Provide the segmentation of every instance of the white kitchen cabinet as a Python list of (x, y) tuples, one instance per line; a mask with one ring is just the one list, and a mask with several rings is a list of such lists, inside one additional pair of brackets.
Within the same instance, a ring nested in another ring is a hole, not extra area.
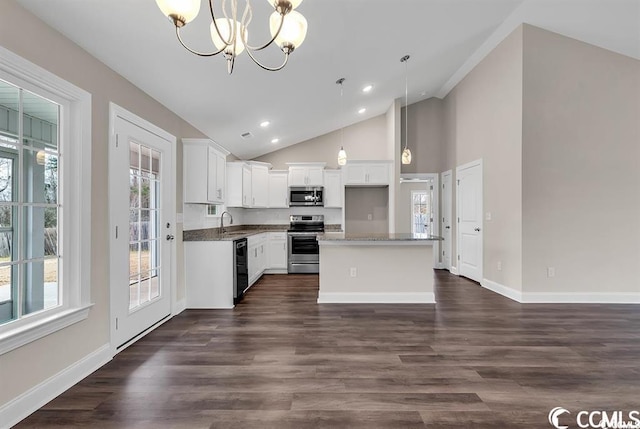
[(252, 177), (251, 166), (243, 162), (229, 162), (226, 167), (227, 171), (227, 199), (226, 203), (227, 207), (250, 207), (252, 202), (252, 184), (251, 179)]
[(338, 170), (324, 170), (324, 208), (339, 208), (343, 207), (343, 200), (344, 188), (342, 184), (342, 171)]
[(349, 161), (343, 169), (344, 186), (355, 185), (389, 185), (390, 181), (390, 161)]
[(248, 268), (249, 286), (253, 285), (261, 276), (266, 268), (268, 258), (267, 247), (267, 233), (253, 235), (248, 237)]
[(272, 273), (287, 273), (287, 232), (270, 232), (268, 235), (268, 262), (267, 269)]
[(272, 171), (269, 172), (268, 184), (269, 188), (268, 193), (268, 208), (288, 208), (288, 171)]
[(185, 241), (184, 246), (186, 296), (186, 308), (206, 308), (210, 309), (221, 308), (234, 308), (234, 297), (233, 258), (234, 252), (233, 241)]
[(191, 204), (225, 204), (226, 157), (229, 153), (209, 139), (183, 139), (183, 173), (184, 177), (183, 186), (184, 203)]
[(324, 186), (324, 167), (327, 163), (286, 163), (289, 167), (289, 186)]
[(251, 193), (252, 197), (250, 206), (253, 207), (260, 208), (267, 207), (269, 201), (268, 197), (269, 193), (269, 172), (270, 164), (254, 162), (250, 163), (251, 171)]

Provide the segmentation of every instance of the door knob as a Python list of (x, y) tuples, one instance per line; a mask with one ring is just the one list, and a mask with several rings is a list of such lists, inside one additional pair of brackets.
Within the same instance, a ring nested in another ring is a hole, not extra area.
[(170, 241), (174, 240), (175, 236), (174, 238), (174, 235), (168, 234), (166, 237), (166, 239)]
[(482, 230), (479, 228), (475, 228), (474, 231), (479, 232)]
[(444, 228), (449, 229), (450, 229), (450, 226), (447, 226)]

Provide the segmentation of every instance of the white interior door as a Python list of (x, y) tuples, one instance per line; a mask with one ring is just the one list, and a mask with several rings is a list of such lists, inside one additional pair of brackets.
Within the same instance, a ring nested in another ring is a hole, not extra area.
[(443, 239), (442, 244), (442, 264), (445, 269), (451, 270), (452, 260), (451, 258), (452, 244), (452, 171), (450, 170), (442, 174), (442, 201), (443, 205), (442, 210), (442, 235)]
[(112, 331), (112, 345), (117, 349), (128, 344), (150, 328), (171, 315), (171, 246), (173, 226), (171, 169), (173, 165), (171, 143), (156, 134), (117, 116), (115, 122), (116, 139), (110, 145), (109, 155), (110, 205), (110, 250), (111, 301), (113, 322)]
[(482, 164), (480, 160), (456, 168), (457, 186), (457, 204), (456, 209), (458, 224), (457, 232), (458, 274), (480, 282), (482, 278), (483, 257), (482, 214), (483, 189), (482, 184)]

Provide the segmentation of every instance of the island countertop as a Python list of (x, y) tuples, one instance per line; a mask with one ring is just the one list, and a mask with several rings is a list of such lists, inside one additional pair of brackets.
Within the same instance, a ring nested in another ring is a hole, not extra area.
[(327, 245), (350, 244), (360, 243), (369, 244), (402, 244), (425, 245), (430, 245), (435, 241), (440, 241), (444, 238), (437, 236), (427, 236), (418, 234), (404, 233), (356, 233), (334, 232), (327, 232), (318, 235), (317, 239), (320, 245)]

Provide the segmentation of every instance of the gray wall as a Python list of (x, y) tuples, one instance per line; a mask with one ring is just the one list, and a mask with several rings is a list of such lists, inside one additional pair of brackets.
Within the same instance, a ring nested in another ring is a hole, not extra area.
[[(640, 61), (531, 26), (524, 26), (523, 208), (523, 282), (525, 292), (596, 292), (640, 295)], [(546, 269), (550, 266), (555, 267), (556, 277), (548, 278)]]
[[(341, 144), (341, 130), (337, 130), (330, 133), (305, 141), (259, 157), (254, 160), (272, 163), (274, 169), (287, 169), (286, 162), (327, 162), (327, 168), (337, 168), (337, 157)], [(349, 126), (344, 128), (344, 147), (349, 160), (369, 160), (390, 159), (388, 155), (386, 138), (387, 134), (387, 124), (384, 114)]]
[[(379, 233), (383, 234), (389, 232), (389, 187), (345, 187), (345, 232), (350, 234), (367, 233)], [(370, 215), (372, 219), (367, 218)]]
[[(455, 167), (479, 159), (483, 159), (483, 211), (492, 213), (492, 221), (484, 221), (483, 230), (484, 259), (483, 272), (484, 278), (518, 290), (522, 288), (522, 89), (522, 27), (519, 27), (503, 41), (468, 74), (444, 99), (446, 147), (444, 151), (445, 166), (442, 170), (453, 169), (455, 185)], [(452, 255), (456, 255), (455, 236), (456, 223), (454, 221)], [(454, 184), (453, 211), (455, 218), (455, 188)], [(502, 271), (497, 270), (497, 262), (502, 261)]]
[[(409, 105), (408, 125), (408, 146), (412, 153), (412, 163), (407, 165), (401, 165), (401, 173), (436, 173), (444, 171), (445, 131), (443, 101), (437, 98), (431, 98)], [(405, 116), (408, 108), (403, 107), (401, 113), (401, 144), (404, 149), (405, 142)]]
[[(88, 319), (10, 352), (0, 356), (0, 379), (3, 387), (0, 391), (0, 405), (4, 404), (80, 360), (109, 342), (109, 275), (108, 266), (109, 252), (107, 232), (108, 228), (108, 201), (104, 197), (108, 192), (108, 141), (109, 101), (113, 102), (157, 125), (178, 137), (204, 137), (201, 133), (83, 50), (21, 7), (13, 0), (2, 0), (0, 4), (0, 16), (8, 17), (0, 27), (0, 45), (91, 93), (92, 97), (92, 171), (91, 232), (92, 236), (91, 273), (91, 299), (95, 304), (92, 308)], [(178, 241), (178, 297), (184, 296), (182, 253), (181, 237)], [(178, 208), (182, 203), (182, 172), (181, 145), (178, 146), (177, 182)], [(181, 225), (175, 236), (182, 237)]]

